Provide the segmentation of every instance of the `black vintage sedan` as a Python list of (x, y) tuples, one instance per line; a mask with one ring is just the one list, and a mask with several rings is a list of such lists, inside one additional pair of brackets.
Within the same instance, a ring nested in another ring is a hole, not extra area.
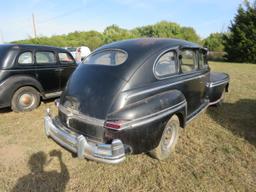
[(229, 84), (229, 75), (222, 73), (212, 73), (207, 63), (207, 50), (196, 44), (178, 39), (136, 39), (117, 42), (106, 45), (96, 50), (75, 70), (57, 104), (59, 112), (54, 118), (49, 110), (44, 120), (46, 135), (51, 137), (55, 141), (80, 157), (108, 163), (117, 163), (123, 161), (126, 154), (148, 152), (154, 157), (161, 160), (167, 158), (174, 149), (179, 135), (180, 128), (184, 128), (191, 120), (210, 105), (221, 102)]
[(15, 111), (30, 111), (37, 107), (40, 103), (41, 99), (46, 99), (60, 96), (61, 92), (64, 88), (69, 77), (75, 69), (77, 65), (73, 57), (67, 50), (54, 47), (34, 45), (20, 45), (9, 44), (5, 45), (0, 45), (0, 108), (8, 107), (10, 106)]

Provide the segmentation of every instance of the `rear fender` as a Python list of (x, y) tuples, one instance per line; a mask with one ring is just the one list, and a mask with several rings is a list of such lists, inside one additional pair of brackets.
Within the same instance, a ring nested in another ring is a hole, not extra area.
[(144, 121), (150, 121), (172, 115), (173, 114), (177, 114), (180, 119), (180, 123), (183, 128), (185, 126), (186, 112), (186, 101), (184, 95), (180, 91), (176, 90), (170, 90), (172, 91), (167, 91), (159, 94), (148, 97), (134, 103), (129, 104), (121, 109), (108, 114), (107, 120), (116, 121), (122, 120), (130, 124), (132, 124)]
[(176, 114), (179, 118), (181, 127), (184, 127), (186, 118), (187, 110), (187, 104), (184, 95), (180, 91), (176, 90), (173, 90), (165, 92), (149, 97), (145, 98), (141, 100), (123, 107), (123, 108), (119, 110), (109, 114), (107, 117), (107, 121), (117, 121), (123, 123), (120, 129), (116, 130), (109, 128), (105, 129), (105, 141), (110, 142), (114, 139), (120, 139), (127, 147), (132, 153), (139, 153), (152, 150), (158, 145), (161, 139), (162, 135), (164, 129), (166, 124), (172, 115)]

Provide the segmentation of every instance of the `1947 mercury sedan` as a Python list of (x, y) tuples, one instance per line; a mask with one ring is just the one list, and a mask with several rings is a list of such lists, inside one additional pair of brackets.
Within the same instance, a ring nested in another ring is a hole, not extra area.
[(117, 42), (100, 47), (89, 56), (75, 71), (69, 80), (65, 89), (57, 105), (58, 109), (58, 116), (53, 117), (49, 109), (44, 119), (46, 134), (58, 143), (80, 157), (108, 163), (119, 163), (125, 159), (125, 155), (131, 153), (136, 154), (144, 152), (148, 152), (154, 157), (161, 160), (167, 158), (173, 150), (178, 138), (179, 129), (184, 127), (196, 116), (210, 105), (221, 102), (225, 91), (228, 91), (229, 75), (222, 73), (212, 73), (207, 63), (207, 50), (193, 43), (176, 39), (136, 39)]

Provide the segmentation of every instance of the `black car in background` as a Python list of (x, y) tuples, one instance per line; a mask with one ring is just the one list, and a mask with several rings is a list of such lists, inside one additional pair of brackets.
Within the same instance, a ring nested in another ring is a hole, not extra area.
[(15, 111), (29, 111), (35, 109), (40, 103), (41, 99), (53, 98), (59, 96), (64, 88), (69, 77), (77, 66), (75, 61), (71, 54), (67, 50), (59, 48), (47, 46), (31, 45), (6, 44), (4, 45), (0, 45), (0, 108), (10, 107)]
[(136, 154), (144, 152), (149, 152), (156, 158), (161, 160), (167, 158), (173, 150), (178, 139), (180, 127), (184, 128), (191, 120), (210, 105), (217, 104), (223, 100), (224, 92), (228, 90), (229, 76), (224, 73), (212, 73), (207, 63), (207, 50), (196, 44), (182, 40), (172, 39), (151, 39), (136, 39), (117, 42), (102, 46), (86, 58), (83, 65), (79, 65), (71, 77), (57, 105), (59, 111), (58, 116), (53, 117), (49, 109), (45, 119), (45, 127), (46, 135), (51, 137), (58, 143), (76, 154), (80, 157), (108, 163), (118, 163), (125, 159), (125, 154), (131, 153)]

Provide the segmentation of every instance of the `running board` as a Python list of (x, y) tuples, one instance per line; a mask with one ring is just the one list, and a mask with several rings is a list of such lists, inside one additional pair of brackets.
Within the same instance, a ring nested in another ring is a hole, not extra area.
[(57, 91), (59, 92), (56, 92), (44, 94), (44, 97), (47, 99), (58, 97), (61, 95), (62, 91)]
[(193, 119), (203, 112), (208, 108), (209, 104), (209, 100), (207, 100), (202, 104), (201, 105), (201, 106), (191, 114), (187, 117), (186, 124), (190, 123)]

